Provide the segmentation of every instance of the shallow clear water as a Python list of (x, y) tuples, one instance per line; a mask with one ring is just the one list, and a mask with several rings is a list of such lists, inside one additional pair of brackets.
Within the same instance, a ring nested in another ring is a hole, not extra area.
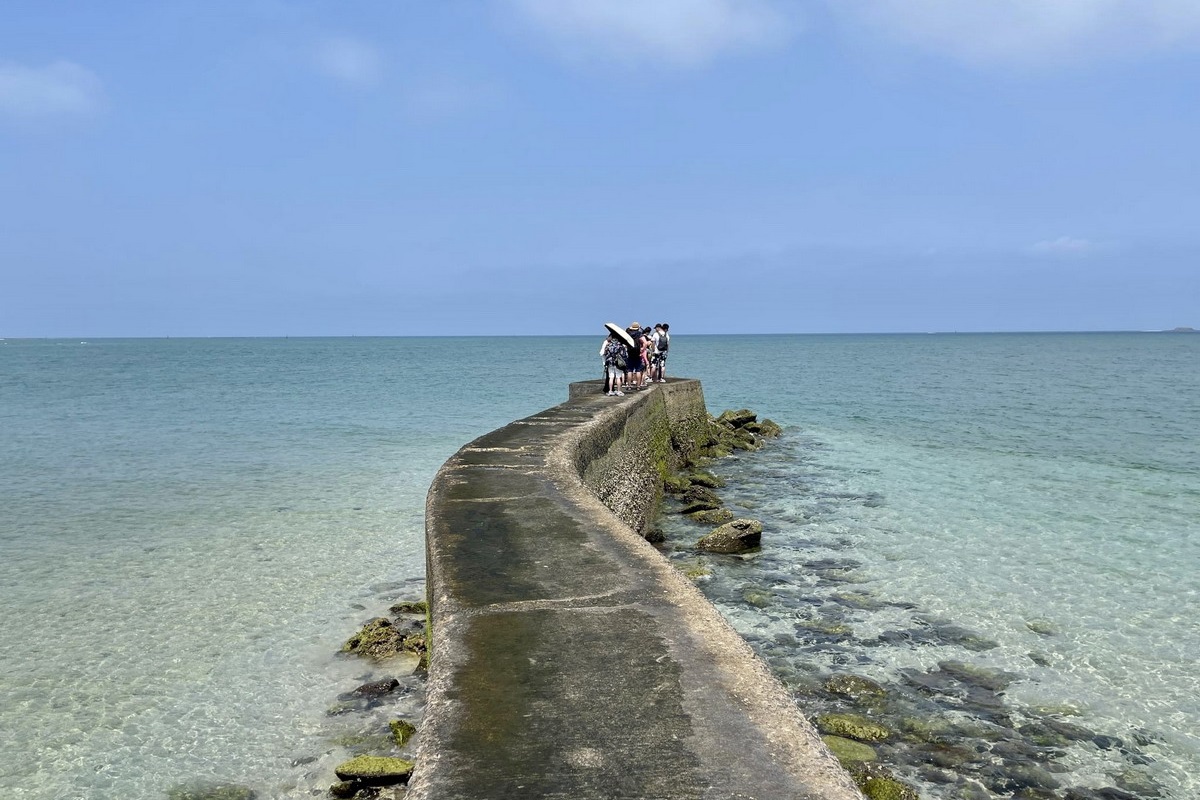
[[(1039, 707), (1068, 705), (1078, 712), (1070, 721), (1121, 740), (1124, 747), (1079, 743), (1054, 763), (1063, 786), (1111, 786), (1116, 782), (1140, 796), (1155, 784), (1172, 797), (1190, 798), (1200, 789), (1200, 529), (1200, 336), (1098, 335), (841, 337), (722, 344), (723, 359), (736, 363), (759, 358), (764, 367), (744, 373), (746, 387), (709, 393), (710, 408), (748, 405), (790, 425), (784, 439), (760, 453), (720, 462), (714, 469), (730, 481), (722, 493), (738, 512), (765, 522), (764, 549), (752, 559), (698, 558), (687, 547), (703, 530), (677, 519), (670, 527), (674, 558), (714, 573), (700, 580), (705, 591), (783, 672), (849, 672), (895, 685), (948, 659), (1020, 675), (1004, 693), (1016, 724), (1034, 718)], [(945, 641), (915, 643), (897, 632), (928, 630), (930, 621), (965, 628), (997, 646), (983, 651)], [(778, 644), (813, 620), (846, 625), (846, 635), (808, 637), (792, 648)], [(957, 797), (956, 788), (925, 781), (921, 788), (927, 796)]]
[[(438, 465), (473, 437), (565, 399), (566, 383), (598, 374), (596, 338), (0, 341), (0, 680), (0, 791), (20, 798), (159, 798), (182, 781), (223, 780), (252, 785), (265, 797), (302, 797), (327, 786), (349, 728), (365, 724), (325, 715), (335, 696), (369, 677), (369, 669), (331, 655), (362, 620), (422, 590), (424, 495)], [(801, 607), (788, 594), (826, 597), (835, 591), (805, 564), (831, 557), (854, 559), (851, 589), (897, 604), (871, 613), (841, 606), (855, 634), (828, 654), (881, 679), (905, 667), (928, 668), (954, 647), (886, 647), (862, 645), (916, 614), (945, 618), (999, 644), (971, 658), (1021, 674), (1006, 694), (1015, 705), (1076, 704), (1088, 726), (1118, 737), (1135, 729), (1153, 732), (1148, 771), (1176, 798), (1193, 797), (1200, 768), (1197, 567), (1200, 563), (1200, 336), (1100, 335), (674, 337), (671, 371), (703, 379), (710, 409), (750, 406), (787, 426), (787, 436), (765, 452), (721, 463), (730, 500), (742, 499), (768, 527), (761, 557), (717, 569), (705, 587), (752, 640), (793, 631)], [(1075, 772), (1103, 786), (1119, 755), (1081, 750)], [(785, 599), (762, 610), (741, 600), (747, 584), (774, 586)], [(772, 652), (778, 662), (814, 658), (797, 648)], [(1030, 631), (1030, 620), (1051, 626), (1051, 636)]]

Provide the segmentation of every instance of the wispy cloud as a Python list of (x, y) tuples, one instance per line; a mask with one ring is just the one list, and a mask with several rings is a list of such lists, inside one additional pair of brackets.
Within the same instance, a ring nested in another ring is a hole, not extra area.
[(1104, 57), (1182, 48), (1200, 48), (1200, 4), (1194, 0), (824, 0), (834, 14), (856, 25), (864, 24), (889, 37), (971, 64), (1034, 67), (1050, 63), (1086, 61)]
[(555, 44), (563, 55), (572, 59), (603, 59), (627, 63), (654, 62), (679, 67), (699, 66), (723, 54), (775, 46), (787, 40), (797, 27), (797, 19), (787, 5), (770, 0), (502, 0), (505, 7), (515, 10), (519, 17)]
[(1066, 236), (1062, 236), (1056, 239), (1041, 241), (1032, 245), (1030, 249), (1033, 253), (1043, 255), (1085, 255), (1096, 251), (1101, 246), (1092, 241)]
[(359, 39), (343, 36), (326, 38), (318, 44), (314, 53), (315, 65), (325, 75), (352, 86), (367, 87), (376, 84), (382, 76), (384, 60), (379, 50), (372, 45)]
[(0, 115), (21, 120), (90, 114), (100, 109), (103, 99), (102, 83), (92, 72), (72, 62), (60, 60), (44, 67), (30, 67), (0, 63)]

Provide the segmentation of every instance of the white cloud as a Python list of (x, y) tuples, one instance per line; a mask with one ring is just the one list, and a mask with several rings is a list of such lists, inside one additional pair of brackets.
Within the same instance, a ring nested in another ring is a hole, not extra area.
[(1043, 241), (1033, 244), (1030, 249), (1036, 254), (1049, 255), (1083, 255), (1093, 252), (1098, 249), (1098, 245), (1094, 242), (1088, 240), (1064, 236), (1055, 239)]
[(525, 20), (559, 46), (565, 56), (576, 58), (600, 58), (632, 63), (647, 61), (664, 63), (680, 67), (698, 66), (724, 53), (750, 50), (778, 45), (787, 39), (797, 25), (795, 17), (783, 4), (767, 0), (504, 0)]
[(40, 118), (87, 114), (98, 110), (102, 103), (103, 94), (101, 82), (92, 72), (72, 62), (60, 60), (40, 69), (15, 65), (0, 65), (0, 115), (25, 120)]
[(351, 85), (361, 87), (371, 86), (379, 81), (383, 70), (383, 58), (377, 49), (368, 43), (349, 37), (331, 37), (321, 42), (316, 49), (315, 62), (319, 70), (330, 77)]
[(856, 25), (865, 24), (889, 37), (972, 64), (1036, 66), (1046, 63), (1084, 61), (1099, 57), (1180, 48), (1200, 48), (1200, 3), (1195, 0), (824, 0), (833, 13)]

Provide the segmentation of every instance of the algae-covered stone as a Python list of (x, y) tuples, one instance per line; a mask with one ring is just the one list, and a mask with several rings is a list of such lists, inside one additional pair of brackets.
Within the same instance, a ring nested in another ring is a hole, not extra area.
[(416, 728), (410, 723), (404, 720), (392, 720), (388, 722), (392, 733), (392, 737), (397, 746), (404, 747), (411, 738), (416, 732)]
[(877, 756), (873, 748), (866, 744), (839, 736), (825, 735), (821, 737), (824, 743), (843, 766), (875, 760)]
[(939, 669), (962, 683), (981, 687), (996, 692), (1000, 692), (1007, 688), (1019, 675), (1001, 670), (996, 670), (953, 660), (939, 661)]
[(738, 410), (726, 410), (715, 419), (718, 423), (736, 428), (743, 427), (748, 423), (757, 421), (757, 414), (749, 409), (742, 409)]
[(389, 619), (380, 617), (370, 620), (342, 646), (341, 652), (355, 654), (378, 660), (384, 659), (401, 652), (403, 648), (404, 634)]
[(761, 523), (756, 520), (748, 519), (736, 519), (722, 525), (706, 536), (700, 539), (695, 546), (700, 549), (720, 553), (741, 553), (759, 546), (763, 528)]
[(919, 800), (919, 796), (915, 789), (897, 780), (886, 767), (876, 763), (859, 763), (846, 766), (848, 771), (864, 795), (869, 800)]
[(413, 762), (401, 758), (378, 756), (359, 756), (336, 767), (334, 772), (341, 781), (355, 781), (370, 786), (388, 785), (407, 781), (414, 768)]
[(760, 449), (761, 444), (753, 434), (739, 430), (731, 437), (730, 442), (734, 448), (743, 450), (752, 451)]
[(427, 613), (428, 609), (426, 601), (402, 601), (395, 604), (390, 607), (389, 611), (394, 614), (401, 615), (412, 615), (416, 614), (423, 615)]
[(1031, 631), (1042, 636), (1051, 636), (1057, 633), (1057, 628), (1051, 621), (1044, 619), (1032, 619), (1026, 621), (1025, 625)]
[(691, 513), (691, 511), (700, 510), (716, 509), (722, 506), (721, 499), (711, 489), (701, 486), (690, 486), (680, 498), (688, 508), (696, 506), (690, 510), (683, 513)]
[(919, 795), (915, 789), (893, 778), (887, 777), (873, 777), (867, 779), (861, 786), (864, 796), (869, 800), (919, 800)]
[(819, 731), (824, 734), (843, 737), (868, 742), (878, 742), (887, 740), (892, 734), (887, 728), (860, 715), (843, 713), (832, 713), (818, 716), (815, 721)]
[(664, 490), (669, 493), (674, 494), (683, 494), (691, 487), (692, 483), (686, 476), (676, 475), (672, 475), (664, 478)]
[(676, 564), (677, 567), (690, 581), (697, 582), (712, 575), (712, 571), (710, 567), (700, 563), (692, 562), (688, 563)]
[(330, 786), (329, 793), (336, 798), (352, 798), (359, 790), (360, 784), (348, 781), (343, 781)]
[(725, 485), (725, 481), (709, 472), (697, 470), (687, 475), (687, 480), (692, 484), (712, 489), (719, 488)]
[(844, 637), (849, 636), (854, 632), (850, 626), (840, 621), (822, 618), (800, 619), (796, 624), (797, 632), (809, 631), (832, 637)]
[(256, 800), (258, 794), (253, 790), (245, 786), (230, 784), (216, 784), (212, 785), (197, 784), (193, 785), (182, 785), (173, 787), (167, 791), (167, 800)]
[(708, 509), (697, 511), (687, 514), (690, 519), (705, 524), (712, 524), (717, 525), (732, 521), (734, 518), (734, 514), (729, 508), (721, 508), (717, 509)]
[(767, 608), (773, 601), (773, 595), (768, 591), (752, 587), (748, 587), (742, 591), (743, 600), (750, 605), (760, 609)]
[(871, 680), (860, 676), (848, 674), (839, 674), (831, 677), (825, 682), (824, 687), (830, 693), (848, 698), (855, 702), (870, 702), (882, 700), (887, 693), (882, 686)]
[(782, 428), (772, 420), (763, 418), (758, 424), (758, 429), (756, 433), (765, 438), (776, 438), (782, 434)]

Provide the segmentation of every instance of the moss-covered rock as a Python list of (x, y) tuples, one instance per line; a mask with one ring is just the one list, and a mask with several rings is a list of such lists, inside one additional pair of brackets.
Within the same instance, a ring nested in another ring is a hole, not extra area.
[(872, 761), (877, 757), (874, 749), (866, 744), (839, 736), (823, 735), (822, 739), (831, 752), (843, 766), (849, 766), (853, 764)]
[(688, 474), (686, 477), (690, 484), (713, 489), (722, 487), (726, 484), (724, 480), (707, 471), (698, 470)]
[(872, 777), (865, 780), (860, 787), (867, 800), (919, 800), (919, 793), (910, 786), (890, 777)]
[(781, 435), (783, 431), (780, 425), (769, 419), (763, 419), (758, 424), (757, 434), (764, 438), (775, 438)]
[(353, 781), (369, 786), (389, 785), (407, 781), (414, 768), (413, 762), (401, 758), (380, 756), (359, 756), (336, 767), (334, 772), (341, 781)]
[(359, 783), (348, 781), (341, 781), (330, 786), (329, 793), (336, 798), (352, 798), (358, 791), (360, 787)]
[(711, 576), (713, 573), (710, 567), (706, 564), (698, 562), (676, 562), (675, 565), (689, 580), (696, 582)]
[(396, 745), (402, 747), (406, 745), (411, 738), (416, 732), (416, 728), (410, 723), (404, 720), (392, 720), (388, 722), (392, 733), (392, 737)]
[(732, 554), (744, 552), (759, 546), (763, 528), (761, 523), (756, 520), (748, 519), (736, 519), (722, 525), (696, 543), (696, 548), (711, 552)]
[(1051, 636), (1057, 634), (1058, 630), (1056, 626), (1051, 621), (1044, 619), (1032, 619), (1025, 622), (1026, 627), (1031, 631), (1042, 636)]
[(889, 739), (892, 735), (889, 729), (860, 715), (844, 713), (831, 713), (818, 716), (815, 721), (819, 731), (824, 734), (843, 737), (865, 742), (880, 742)]
[(1014, 673), (988, 668), (953, 660), (939, 661), (939, 669), (962, 683), (979, 687), (996, 692), (1002, 692), (1019, 676)]
[(340, 652), (360, 656), (379, 661), (385, 660), (405, 652), (420, 654), (426, 651), (426, 637), (423, 625), (417, 624), (402, 626), (395, 625), (391, 620), (381, 617), (369, 621), (343, 645)]
[(808, 631), (831, 637), (847, 637), (853, 634), (853, 629), (843, 622), (824, 618), (808, 618), (798, 620), (796, 624), (797, 632)]
[(679, 475), (668, 475), (664, 480), (663, 485), (666, 492), (672, 494), (683, 494), (693, 485), (687, 476)]
[(710, 489), (700, 486), (692, 486), (679, 497), (683, 505), (680, 513), (690, 514), (702, 511), (715, 510), (722, 507), (721, 499)]
[(392, 614), (403, 615), (425, 615), (428, 611), (427, 602), (422, 600), (399, 601), (388, 609)]
[(886, 690), (879, 684), (869, 679), (860, 676), (849, 674), (837, 674), (828, 679), (823, 687), (832, 694), (848, 698), (856, 703), (873, 704), (883, 700), (886, 695)]
[(692, 512), (686, 515), (693, 520), (705, 524), (719, 525), (731, 521), (735, 518), (734, 513), (729, 508), (720, 508), (718, 509), (708, 509)]
[(750, 605), (760, 609), (769, 607), (772, 603), (775, 597), (769, 591), (753, 587), (749, 587), (743, 590), (742, 595), (743, 600)]
[(757, 420), (757, 414), (749, 409), (740, 409), (738, 410), (727, 410), (721, 413), (715, 420), (720, 424), (730, 426), (734, 428), (739, 428)]
[(750, 451), (754, 451), (761, 448), (761, 444), (757, 438), (751, 433), (739, 430), (734, 433), (730, 440), (730, 444), (736, 449)]

